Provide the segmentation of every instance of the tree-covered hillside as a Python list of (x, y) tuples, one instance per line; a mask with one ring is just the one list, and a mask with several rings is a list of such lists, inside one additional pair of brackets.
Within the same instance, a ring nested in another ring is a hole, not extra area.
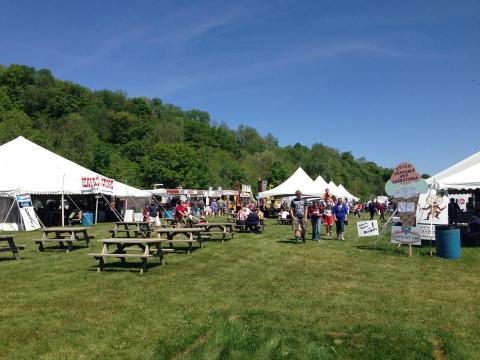
[(11, 65), (7, 67), (0, 66), (0, 145), (21, 135), (78, 163), (110, 177), (143, 188), (149, 188), (155, 183), (162, 183), (168, 187), (182, 186), (186, 188), (229, 187), (236, 181), (255, 185), (258, 178), (263, 178), (275, 185), (287, 178), (298, 166), (302, 166), (313, 178), (320, 174), (328, 181), (344, 184), (350, 191), (364, 198), (383, 192), (383, 185), (392, 171), (362, 159), (357, 159), (349, 152), (341, 152), (321, 144), (315, 144), (311, 148), (298, 144), (281, 148), (272, 133), (262, 137), (254, 128), (243, 125), (233, 131), (225, 123), (215, 124), (207, 112), (196, 110), (185, 111), (177, 106), (165, 103), (157, 98), (150, 99), (144, 97), (128, 98), (124, 92), (107, 90), (95, 91), (73, 83), (56, 79), (47, 68), (39, 70), (23, 65)]

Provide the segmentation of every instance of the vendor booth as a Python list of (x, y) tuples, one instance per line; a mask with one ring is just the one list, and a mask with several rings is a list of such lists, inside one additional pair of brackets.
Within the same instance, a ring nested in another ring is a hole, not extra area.
[[(145, 201), (151, 197), (150, 193), (119, 182), (101, 175), (62, 157), (22, 137), (17, 138), (0, 146), (0, 161), (2, 172), (0, 179), (0, 221), (2, 228), (14, 230), (19, 228), (23, 218), (17, 214), (20, 210), (18, 206), (18, 195), (31, 195), (31, 206), (48, 211), (57, 212), (62, 225), (65, 225), (66, 207), (79, 208), (80, 203), (86, 208), (80, 209), (93, 223), (98, 217), (98, 205), (102, 202), (109, 207), (112, 212), (118, 212), (121, 203), (123, 202), (123, 210), (132, 207), (143, 207)], [(145, 199), (139, 202), (140, 197)]]

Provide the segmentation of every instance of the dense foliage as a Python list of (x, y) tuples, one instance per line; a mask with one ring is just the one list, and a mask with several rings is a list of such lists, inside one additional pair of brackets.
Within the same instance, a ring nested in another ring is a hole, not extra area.
[(182, 186), (186, 188), (231, 187), (235, 181), (252, 184), (254, 189), (258, 178), (267, 179), (271, 185), (276, 185), (287, 178), (298, 166), (302, 166), (314, 179), (320, 173), (326, 181), (332, 180), (337, 184), (341, 183), (352, 192), (365, 198), (383, 192), (383, 184), (389, 177), (391, 170), (380, 167), (363, 159), (355, 159), (350, 152), (341, 152), (320, 144), (314, 144), (311, 148), (298, 144), (292, 146), (280, 147), (276, 138), (269, 134), (263, 137), (252, 127), (242, 125), (236, 130), (229, 129), (227, 125), (214, 123), (207, 112), (196, 110), (185, 111), (176, 105), (167, 104), (156, 98), (151, 99), (143, 97), (129, 98), (124, 92), (107, 90), (93, 91), (74, 83), (55, 79), (47, 68), (38, 70), (24, 65), (11, 65), (7, 67), (0, 66), (0, 145), (21, 135), (78, 163), (103, 174), (139, 187), (149, 188), (155, 183), (162, 183), (168, 187)]

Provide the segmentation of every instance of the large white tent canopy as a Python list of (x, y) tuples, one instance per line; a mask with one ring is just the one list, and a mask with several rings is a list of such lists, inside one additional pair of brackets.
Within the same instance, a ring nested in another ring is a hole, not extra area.
[(436, 183), (438, 188), (442, 189), (465, 190), (474, 190), (480, 188), (480, 151), (471, 156), (427, 179), (427, 183), (430, 185)]
[(58, 155), (20, 136), (13, 140), (0, 146), (0, 165), (1, 169), (0, 184), (0, 193), (58, 194), (77, 194), (100, 193), (120, 197), (151, 197), (150, 193), (130, 186), (105, 177)]
[(307, 173), (300, 167), (288, 178), (288, 179), (278, 186), (272, 189), (259, 193), (259, 198), (267, 197), (272, 196), (293, 196), (297, 190), (301, 190), (303, 194), (307, 195), (315, 195), (307, 192), (312, 190), (311, 189), (313, 185), (313, 181)]
[(304, 196), (320, 197), (324, 195), (327, 188), (328, 188), (331, 194), (337, 197), (346, 198), (350, 200), (358, 200), (358, 198), (349, 193), (341, 184), (338, 188), (331, 180), (328, 184), (320, 175), (313, 181), (307, 173), (300, 167), (296, 170), (294, 174), (284, 182), (275, 188), (264, 192), (259, 192), (259, 198), (274, 196), (278, 197), (283, 196), (293, 196), (296, 190), (300, 190)]

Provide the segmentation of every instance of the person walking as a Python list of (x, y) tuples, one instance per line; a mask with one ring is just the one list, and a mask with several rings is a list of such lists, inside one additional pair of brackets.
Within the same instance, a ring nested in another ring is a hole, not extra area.
[(345, 240), (344, 235), (344, 228), (345, 224), (348, 220), (347, 221), (348, 212), (348, 208), (341, 198), (339, 198), (337, 203), (333, 208), (332, 210), (334, 218), (336, 225), (337, 240)]
[(152, 200), (148, 208), (148, 221), (150, 225), (155, 224), (155, 225), (158, 229), (161, 225), (159, 215), (159, 205), (157, 204)]
[(215, 199), (213, 199), (210, 205), (212, 216), (215, 217), (217, 215), (218, 207), (217, 203)]
[(368, 205), (368, 210), (370, 214), (370, 220), (373, 220), (375, 216), (375, 214), (377, 210), (376, 202), (373, 200), (372, 199)]
[(323, 216), (323, 221), (326, 228), (326, 233), (328, 238), (332, 237), (333, 217), (332, 210), (333, 206), (333, 202), (330, 200), (326, 201), (325, 201), (324, 205)]
[(315, 240), (320, 241), (321, 239), (321, 222), (322, 224), (321, 218), (322, 220), (321, 214), (321, 209), (317, 201), (315, 201), (309, 208), (309, 213), (312, 226), (312, 240)]
[(384, 222), (386, 221), (385, 217), (386, 205), (385, 203), (381, 203), (380, 205), (379, 203), (380, 220)]
[(302, 241), (305, 243), (306, 230), (308, 211), (308, 204), (306, 200), (302, 198), (302, 193), (299, 189), (295, 193), (296, 197), (291, 201), (290, 208), (290, 214), (292, 218), (292, 223), (295, 237), (297, 242)]

